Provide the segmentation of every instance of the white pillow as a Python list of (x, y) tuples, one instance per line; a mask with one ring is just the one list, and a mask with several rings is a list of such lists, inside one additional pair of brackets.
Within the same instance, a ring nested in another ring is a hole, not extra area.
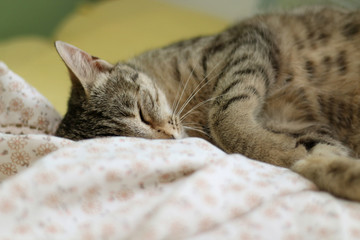
[(39, 92), (29, 85), (19, 76), (10, 70), (5, 63), (0, 62), (0, 133), (17, 134), (27, 134), (34, 133), (53, 134), (56, 130), (61, 118), (59, 114), (45, 97), (40, 94)]
[(0, 182), (11, 176), (16, 174), (30, 166), (40, 158), (68, 144), (72, 144), (72, 141), (48, 135), (54, 133), (61, 119), (59, 114), (44, 96), (28, 84), (19, 76), (10, 70), (4, 63), (0, 61)]

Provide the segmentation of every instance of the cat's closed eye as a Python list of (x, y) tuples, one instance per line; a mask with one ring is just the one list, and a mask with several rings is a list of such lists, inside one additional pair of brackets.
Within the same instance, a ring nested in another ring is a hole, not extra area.
[(150, 126), (151, 124), (150, 125), (150, 121), (147, 120), (144, 115), (142, 108), (140, 104), (138, 104), (139, 114), (139, 116), (142, 122), (143, 123)]

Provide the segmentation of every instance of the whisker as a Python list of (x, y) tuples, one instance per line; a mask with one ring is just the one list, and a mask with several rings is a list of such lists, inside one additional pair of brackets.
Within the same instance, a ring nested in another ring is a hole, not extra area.
[(181, 108), (177, 114), (178, 115), (182, 114), (181, 113), (193, 98), (197, 95), (200, 90), (212, 81), (215, 77), (219, 76), (221, 72), (211, 78), (206, 82), (202, 85), (201, 85), (204, 81), (208, 80), (207, 79), (215, 69), (219, 66), (222, 61), (219, 61), (214, 67), (203, 79), (192, 92), (189, 96), (187, 100), (186, 100)]
[(187, 127), (191, 127), (195, 128), (200, 129), (202, 130), (204, 126), (202, 124), (191, 122), (192, 123), (186, 122), (188, 123), (183, 123), (182, 125)]
[(188, 116), (195, 110), (201, 106), (215, 99), (223, 96), (227, 94), (223, 94), (215, 97), (210, 98), (199, 103), (192, 108), (188, 111), (182, 116), (180, 118), (180, 122), (186, 118)]
[(200, 129), (192, 127), (184, 126), (184, 128), (190, 130), (190, 131), (194, 131), (199, 132), (209, 137), (210, 137), (210, 135), (204, 131)]
[(197, 122), (184, 122), (183, 125), (188, 126), (190, 125), (188, 124), (193, 125), (195, 125), (202, 126), (204, 125)]
[(194, 67), (188, 77), (184, 86), (183, 85), (183, 89), (180, 96), (177, 100), (176, 106), (174, 110), (173, 109), (173, 113), (174, 115), (178, 115), (178, 113), (176, 113), (177, 110), (179, 106), (179, 104), (184, 93), (193, 73), (195, 69), (195, 67)]
[[(183, 83), (181, 81), (178, 88), (177, 87), (176, 95), (173, 101), (171, 109), (174, 109), (176, 103), (177, 104), (178, 104), (181, 90), (180, 85), (183, 87), (184, 87)], [(175, 115), (175, 111), (173, 111), (173, 115)]]

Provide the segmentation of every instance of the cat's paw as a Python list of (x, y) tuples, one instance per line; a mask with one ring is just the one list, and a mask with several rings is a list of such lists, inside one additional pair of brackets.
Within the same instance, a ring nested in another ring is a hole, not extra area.
[(351, 200), (360, 201), (360, 161), (346, 156), (341, 156), (342, 152), (338, 152), (328, 147), (328, 151), (323, 151), (327, 148), (324, 147), (314, 152), (304, 159), (297, 161), (291, 168), (291, 169), (307, 178), (316, 184), (319, 189), (327, 191), (337, 196)]
[(331, 158), (336, 157), (334, 156), (341, 157), (345, 157), (349, 156), (349, 150), (343, 146), (334, 146), (326, 144), (317, 144), (312, 150), (310, 154), (314, 156), (320, 156), (326, 158), (326, 157)]

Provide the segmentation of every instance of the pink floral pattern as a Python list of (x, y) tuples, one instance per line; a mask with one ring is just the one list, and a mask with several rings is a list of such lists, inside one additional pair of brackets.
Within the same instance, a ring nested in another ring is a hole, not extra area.
[(11, 163), (7, 162), (9, 163), (1, 163), (0, 166), (0, 172), (4, 175), (6, 176), (10, 176), (16, 174), (18, 172), (15, 164)]
[(24, 108), (21, 113), (21, 120), (25, 123), (27, 123), (34, 115), (34, 111), (33, 109), (28, 107), (29, 108)]
[[(228, 155), (203, 140), (192, 138), (177, 141), (165, 140), (152, 140), (118, 137), (116, 138), (96, 139), (63, 145), (53, 153), (45, 156), (29, 169), (6, 181), (0, 187), (0, 228), (7, 229), (0, 232), (0, 237), (19, 238), (23, 237), (38, 238), (51, 234), (51, 238), (66, 239), (346, 239), (358, 239), (360, 223), (360, 204), (338, 199), (326, 193), (317, 191), (313, 184), (289, 170), (254, 161), (237, 154)], [(8, 172), (12, 171), (11, 164), (3, 169)], [(26, 212), (21, 218), (16, 217)]]
[(9, 105), (9, 110), (14, 112), (18, 112), (18, 111), (22, 110), (23, 106), (24, 108), (24, 104), (22, 100), (23, 99), (17, 98), (13, 98), (15, 99), (10, 100)]
[(40, 134), (50, 134), (54, 132), (60, 120), (60, 116), (47, 100), (33, 88), (28, 85), (23, 79), (8, 69), (4, 63), (0, 62), (0, 138), (0, 181), (5, 179), (12, 175), (16, 174), (30, 166), (38, 159), (65, 145), (69, 141)]
[(16, 151), (18, 152), (13, 152), (11, 155), (11, 159), (14, 164), (19, 164), (17, 165), (28, 167), (30, 162), (29, 163), (30, 157), (30, 156), (27, 152), (23, 151)]
[[(53, 133), (60, 118), (53, 109), (44, 103), (43, 108), (30, 105), (32, 93), (36, 95), (37, 102), (41, 107), (41, 96), (32, 88), (27, 94), (28, 98), (22, 98), (17, 95), (10, 98), (0, 98), (6, 106), (0, 116), (1, 125), (0, 142), (0, 221), (0, 239), (144, 239), (148, 240), (157, 239), (243, 239), (285, 239), (343, 239), (356, 240), (360, 238), (360, 204), (335, 198), (327, 193), (318, 191), (312, 183), (288, 170), (252, 160), (237, 154), (228, 155), (204, 140), (193, 138), (178, 140), (152, 140), (118, 137), (97, 139), (75, 142), (43, 134)], [(28, 89), (27, 83), (14, 84), (4, 81), (4, 75), (11, 73), (0, 62), (0, 90), (7, 94), (10, 90), (17, 94)], [(20, 111), (13, 111), (9, 106), (10, 100), (18, 97), (23, 104)], [(28, 133), (19, 136), (20, 130)]]
[(17, 134), (45, 133), (49, 134), (53, 133), (60, 121), (61, 117), (51, 105), (46, 98), (39, 93), (32, 87), (27, 84), (22, 78), (7, 68), (7, 66), (2, 62), (0, 62), (0, 90), (1, 94), (0, 99), (0, 132)]
[(37, 156), (44, 156), (58, 149), (58, 148), (55, 144), (51, 142), (46, 142), (48, 143), (41, 144), (40, 146), (36, 148), (35, 152)]

